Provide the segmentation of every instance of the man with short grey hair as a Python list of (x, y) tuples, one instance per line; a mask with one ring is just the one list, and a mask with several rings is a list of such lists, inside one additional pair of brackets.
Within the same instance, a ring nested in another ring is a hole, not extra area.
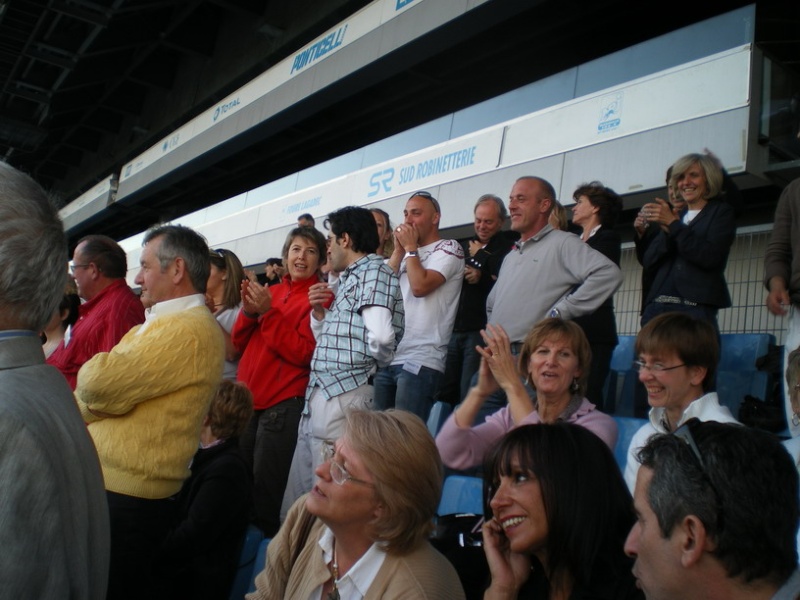
[(159, 226), (146, 234), (140, 260), (141, 269), (135, 280), (142, 290), (142, 302), (148, 307), (145, 323), (130, 330), (110, 352), (97, 354), (79, 370), (75, 397), (97, 448), (103, 470), (110, 512), (112, 540), (108, 598), (149, 598), (155, 595), (152, 559), (171, 525), (172, 496), (180, 491), (183, 482), (189, 475), (189, 464), (197, 448), (201, 425), (222, 375), (225, 345), (219, 326), (206, 306), (204, 293), (210, 269), (209, 250), (203, 237), (185, 226)]
[(43, 190), (27, 176), (0, 161), (0, 481), (0, 598), (82, 598), (99, 600), (105, 597), (108, 572), (109, 534), (108, 515), (98, 457), (63, 376), (55, 368), (46, 365), (38, 335), (58, 308), (66, 282), (67, 247), (62, 224)]
[(480, 356), (475, 348), (484, 344), (479, 331), (486, 326), (486, 300), (497, 279), (504, 258), (520, 235), (513, 232), (501, 231), (507, 217), (506, 207), (501, 198), (492, 194), (483, 194), (477, 201), (474, 208), (474, 226), (475, 236), (463, 243), (466, 259), (466, 263), (457, 312), (447, 351), (445, 370), (441, 383), (438, 396), (440, 400), (455, 404), (463, 400), (470, 388), (470, 383), (480, 364)]

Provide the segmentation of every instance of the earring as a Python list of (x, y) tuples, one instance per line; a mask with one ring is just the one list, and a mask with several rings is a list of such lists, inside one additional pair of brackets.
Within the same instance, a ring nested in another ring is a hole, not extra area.
[(579, 390), (579, 385), (578, 380), (577, 378), (573, 378), (573, 380), (570, 386), (570, 390), (573, 394), (578, 392)]

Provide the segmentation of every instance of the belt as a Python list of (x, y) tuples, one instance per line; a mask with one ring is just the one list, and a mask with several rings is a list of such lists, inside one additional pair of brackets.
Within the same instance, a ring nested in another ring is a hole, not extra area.
[(665, 304), (679, 304), (687, 306), (698, 306), (698, 303), (678, 297), (674, 296), (662, 295), (658, 295), (653, 301), (654, 303)]

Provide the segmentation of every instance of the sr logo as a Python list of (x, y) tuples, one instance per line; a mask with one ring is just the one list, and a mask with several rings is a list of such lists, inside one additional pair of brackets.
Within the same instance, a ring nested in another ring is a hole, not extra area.
[(382, 192), (391, 192), (391, 184), (395, 174), (395, 168), (389, 168), (384, 170), (373, 173), (369, 180), (369, 186), (371, 190), (368, 194), (368, 197), (372, 197), (377, 195)]

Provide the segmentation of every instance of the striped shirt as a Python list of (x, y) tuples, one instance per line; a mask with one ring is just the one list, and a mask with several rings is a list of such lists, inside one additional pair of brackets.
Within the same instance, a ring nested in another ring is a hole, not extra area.
[(350, 391), (366, 383), (377, 367), (375, 359), (369, 352), (366, 327), (360, 311), (371, 306), (386, 307), (391, 313), (396, 345), (401, 340), (404, 329), (404, 311), (399, 279), (381, 257), (374, 253), (361, 258), (349, 266), (341, 273), (337, 293), (332, 305), (325, 317), (311, 364), (312, 369), (306, 397), (310, 397), (313, 386), (320, 386), (323, 396), (327, 399)]

